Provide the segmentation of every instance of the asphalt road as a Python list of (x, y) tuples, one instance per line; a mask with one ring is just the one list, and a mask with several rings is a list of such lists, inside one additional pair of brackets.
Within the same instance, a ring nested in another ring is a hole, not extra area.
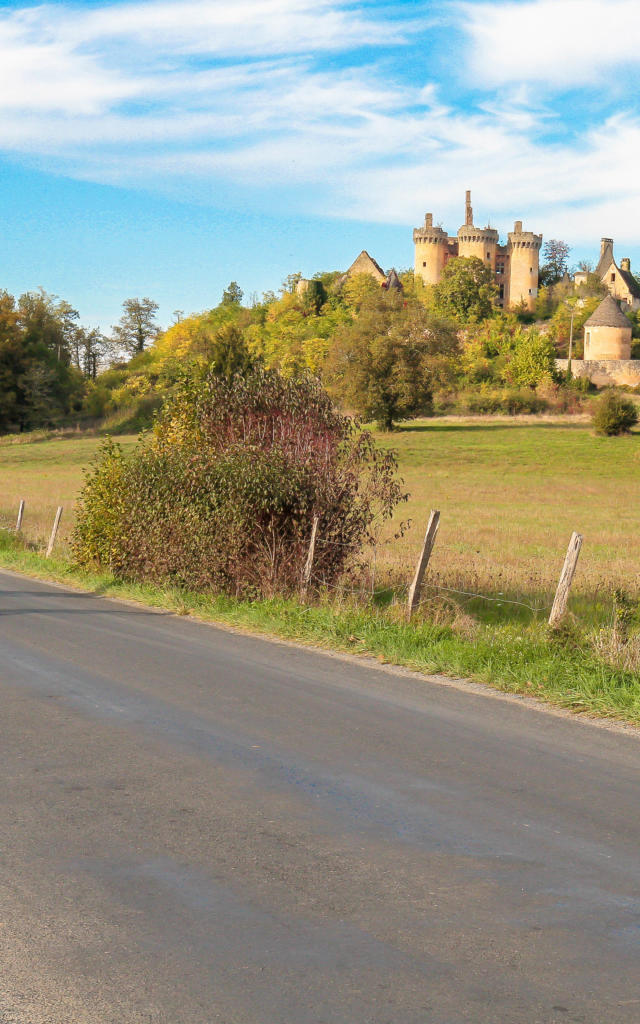
[(519, 1024), (640, 1022), (640, 739), (523, 705), (244, 635), (0, 573), (0, 1021), (34, 1024), (210, 1024)]

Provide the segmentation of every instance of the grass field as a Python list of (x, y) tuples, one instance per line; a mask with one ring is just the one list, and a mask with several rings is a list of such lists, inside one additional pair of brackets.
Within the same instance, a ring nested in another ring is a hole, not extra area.
[[(486, 620), (531, 616), (529, 609), (505, 603), (511, 599), (543, 610), (550, 604), (572, 529), (583, 533), (585, 541), (575, 581), (572, 606), (591, 621), (604, 621), (611, 611), (611, 591), (618, 587), (633, 595), (640, 596), (640, 432), (621, 438), (594, 437), (588, 424), (571, 420), (443, 420), (416, 421), (379, 440), (397, 451), (409, 501), (400, 508), (396, 521), (384, 529), (376, 555), (376, 585), (400, 587), (410, 579), (430, 508), (441, 509), (441, 525), (430, 568), (429, 581), (452, 590), (477, 592), (495, 599), (492, 603), (453, 595), (469, 612)], [(0, 525), (13, 526), (20, 497), (26, 500), (24, 532), (29, 541), (43, 546), (58, 504), (64, 505), (59, 547), (63, 553), (72, 527), (74, 501), (83, 480), (83, 470), (94, 456), (100, 439), (81, 436), (19, 444), (11, 438), (0, 439)], [(392, 539), (400, 519), (413, 522), (400, 540)], [(135, 437), (119, 438), (125, 448), (133, 447)]]

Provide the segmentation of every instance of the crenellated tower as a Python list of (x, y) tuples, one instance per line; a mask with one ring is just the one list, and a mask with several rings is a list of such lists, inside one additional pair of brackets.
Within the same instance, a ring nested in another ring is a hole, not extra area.
[(449, 256), (449, 240), (447, 234), (441, 227), (433, 225), (433, 214), (426, 213), (424, 225), (413, 230), (413, 237), (415, 252), (415, 274), (421, 278), (425, 284), (436, 284), (440, 279), (441, 274)]
[(523, 301), (527, 309), (534, 310), (538, 286), (539, 254), (542, 243), (542, 236), (523, 230), (522, 221), (516, 221), (514, 231), (508, 235), (508, 245), (500, 245), (498, 232), (490, 226), (479, 228), (474, 225), (470, 191), (466, 191), (465, 201), (465, 219), (456, 236), (451, 237), (439, 226), (434, 227), (432, 213), (426, 215), (424, 225), (412, 231), (415, 250), (415, 272), (428, 286), (437, 284), (449, 259), (456, 256), (467, 258), (476, 257), (491, 269), (497, 288), (496, 301), (497, 305), (504, 308), (518, 306)]
[(475, 227), (473, 223), (473, 211), (471, 203), (471, 193), (467, 190), (465, 208), (465, 223), (457, 232), (458, 246), (458, 256), (467, 258), (474, 257), (479, 259), (495, 273), (496, 269), (496, 258), (499, 241), (498, 232), (489, 226), (482, 228)]
[(530, 311), (534, 311), (538, 291), (539, 269), (539, 255), (542, 244), (542, 236), (529, 231), (524, 231), (522, 221), (515, 221), (514, 231), (509, 233), (507, 251), (509, 258), (509, 286), (505, 304), (515, 307), (522, 303)]

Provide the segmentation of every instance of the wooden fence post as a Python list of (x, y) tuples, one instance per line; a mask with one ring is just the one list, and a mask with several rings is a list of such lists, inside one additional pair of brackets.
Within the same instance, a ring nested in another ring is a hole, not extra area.
[(60, 505), (57, 510), (46, 553), (46, 557), (49, 558), (53, 550), (63, 509)]
[(549, 620), (549, 625), (554, 626), (562, 619), (565, 613), (570, 589), (577, 564), (583, 540), (583, 536), (574, 531), (572, 535), (556, 592)]
[(315, 551), (316, 538), (319, 521), (319, 517), (314, 515), (310, 543), (308, 553), (303, 573), (303, 578), (301, 592), (301, 600), (306, 601), (311, 578)]
[(424, 540), (422, 551), (416, 567), (414, 578), (409, 591), (407, 607), (407, 615), (409, 620), (419, 603), (423, 579), (434, 545), (439, 525), (440, 511), (432, 509), (430, 516)]
[(16, 527), (16, 532), (20, 531), (22, 526), (25, 504), (25, 500), (21, 498), (19, 505)]

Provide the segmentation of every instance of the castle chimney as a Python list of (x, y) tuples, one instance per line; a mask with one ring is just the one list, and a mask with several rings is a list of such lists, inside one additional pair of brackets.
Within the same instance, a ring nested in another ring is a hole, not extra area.
[(601, 238), (601, 248), (600, 253), (601, 259), (605, 254), (609, 254), (613, 259), (613, 247), (614, 241), (610, 238)]
[(425, 216), (425, 227), (428, 228), (432, 228), (433, 226), (433, 214), (428, 212)]
[(465, 226), (473, 226), (473, 211), (471, 203), (471, 191), (467, 189), (466, 193), (465, 212)]
[(623, 258), (621, 261), (621, 269), (626, 272), (631, 273), (630, 258)]
[(523, 223), (522, 221), (515, 221), (514, 226), (514, 233), (518, 234), (522, 233)]

